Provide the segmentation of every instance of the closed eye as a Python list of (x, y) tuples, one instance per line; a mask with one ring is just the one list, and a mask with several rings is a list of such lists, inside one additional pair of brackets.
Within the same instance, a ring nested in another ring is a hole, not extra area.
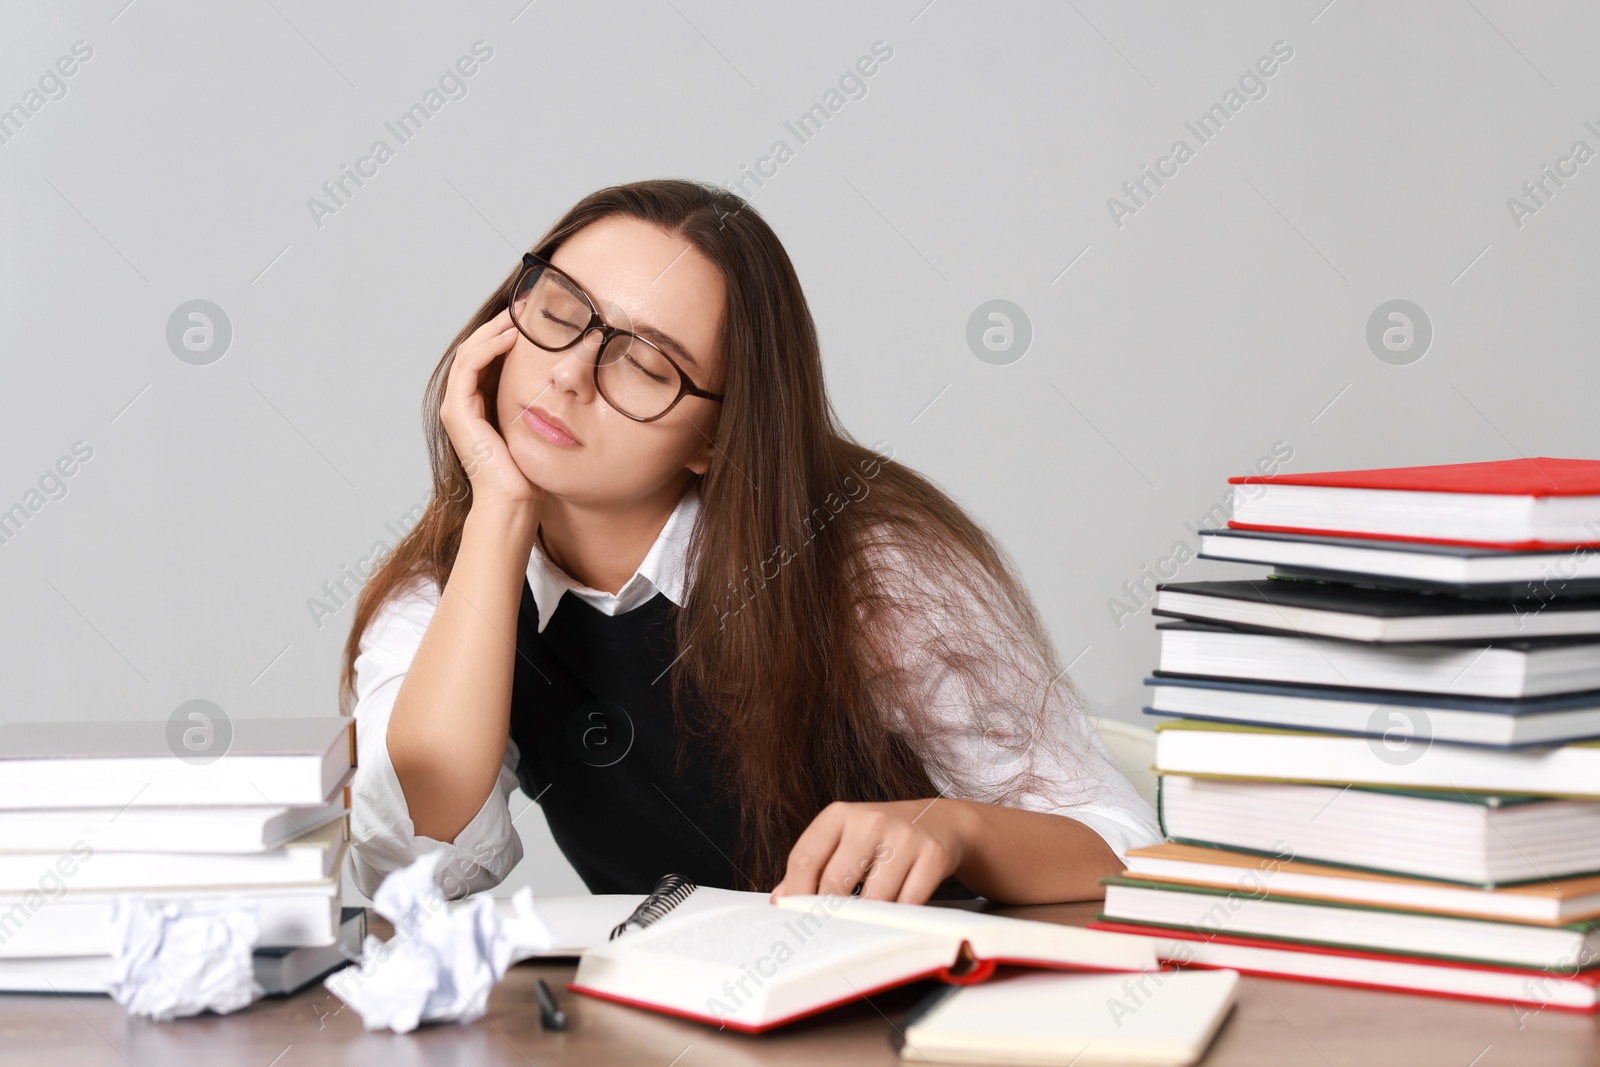
[(572, 329), (577, 329), (579, 325), (560, 318), (553, 315), (547, 310), (541, 308), (541, 315), (547, 320)]
[(630, 355), (627, 358), (629, 363), (648, 377), (657, 382), (663, 384), (667, 384), (669, 379), (663, 376), (652, 373), (641, 365)]

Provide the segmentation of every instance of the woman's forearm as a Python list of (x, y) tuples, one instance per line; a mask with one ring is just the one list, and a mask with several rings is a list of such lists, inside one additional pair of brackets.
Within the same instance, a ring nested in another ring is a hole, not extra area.
[[(1101, 836), (1087, 825), (1067, 816), (958, 799), (938, 798), (927, 815), (953, 819), (962, 846), (962, 857), (955, 874), (966, 887), (999, 904), (1034, 904), (1099, 899), (1104, 895), (1099, 879), (1122, 872), (1123, 866)], [(948, 808), (936, 816), (934, 808)]]
[(417, 834), (448, 842), (473, 818), (493, 789), (504, 755), (508, 730), (521, 592), (538, 525), (537, 515), (525, 511), (481, 512), (474, 508), (465, 520), (459, 551), (450, 576), (396, 698), (387, 730), (387, 746)]

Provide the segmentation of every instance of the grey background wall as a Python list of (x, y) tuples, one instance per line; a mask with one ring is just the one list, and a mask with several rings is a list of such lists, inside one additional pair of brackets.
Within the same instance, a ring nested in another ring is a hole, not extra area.
[[(429, 492), (419, 413), (423, 381), (469, 313), (561, 211), (594, 187), (655, 175), (737, 183), (788, 244), (820, 325), (832, 396), (851, 432), (933, 477), (993, 530), (1017, 560), (1077, 681), (1100, 714), (1136, 720), (1156, 639), (1137, 584), (1240, 573), (1188, 557), (1194, 527), (1226, 518), (1227, 477), (1263, 466), (1291, 471), (1595, 453), (1593, 298), (1600, 233), (1600, 8), (1503, 0), (1164, 4), (896, 2), (765, 6), (686, 0), (359, 5), (108, 0), (76, 5), (7, 5), (0, 48), (0, 335), (7, 373), (0, 433), (0, 667), (4, 719), (162, 717), (195, 698), (237, 715), (330, 714), (350, 610), (323, 583), (358, 584), (364, 560), (413, 522)], [(533, 810), (519, 820), (530, 855), (502, 890), (581, 891)], [(429, 116), (404, 142), (388, 126), (418, 103)]]

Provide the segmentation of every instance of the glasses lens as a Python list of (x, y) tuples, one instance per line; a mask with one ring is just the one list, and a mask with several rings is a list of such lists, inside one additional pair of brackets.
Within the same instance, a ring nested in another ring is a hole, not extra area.
[(559, 348), (573, 342), (582, 327), (589, 322), (591, 313), (588, 303), (566, 278), (557, 272), (537, 266), (530, 270), (512, 297), (511, 308), (516, 321), (535, 343), (552, 348)]
[(653, 418), (666, 411), (680, 393), (679, 372), (661, 351), (642, 339), (626, 335), (619, 335), (612, 338), (600, 354), (598, 366), (599, 387), (607, 402), (620, 411), (639, 419)]

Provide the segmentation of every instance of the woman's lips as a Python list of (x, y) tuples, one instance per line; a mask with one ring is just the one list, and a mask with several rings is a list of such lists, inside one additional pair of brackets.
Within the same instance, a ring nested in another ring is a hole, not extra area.
[(536, 409), (530, 407), (523, 410), (522, 419), (536, 434), (554, 444), (564, 446), (572, 446), (578, 443), (571, 434), (540, 415)]

